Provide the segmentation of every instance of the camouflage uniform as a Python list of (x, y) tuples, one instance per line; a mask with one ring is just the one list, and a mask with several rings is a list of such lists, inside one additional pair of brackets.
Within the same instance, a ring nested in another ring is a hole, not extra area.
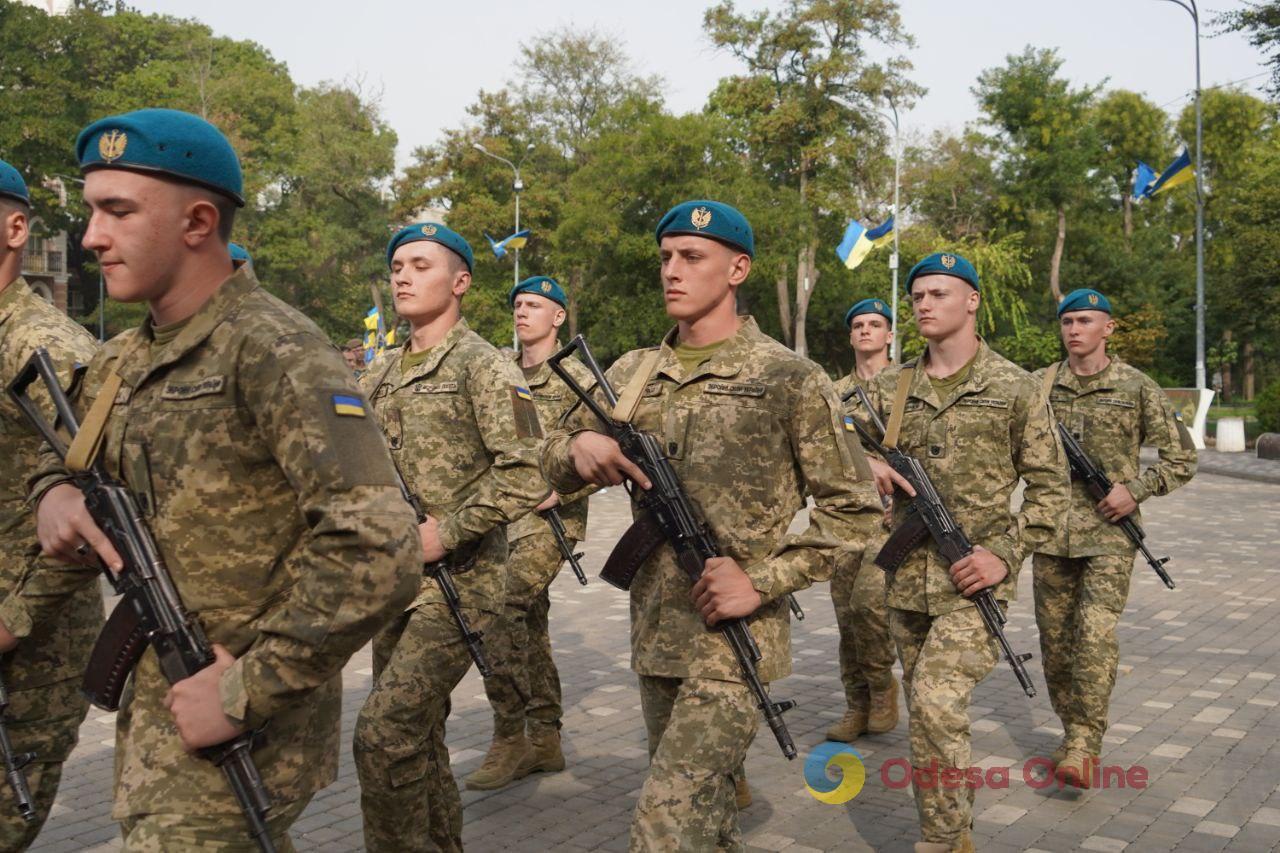
[[(1053, 540), (1038, 548), (1033, 559), (1034, 593), (1045, 675), (1052, 705), (1065, 726), (1064, 750), (1074, 747), (1096, 756), (1100, 753), (1119, 656), (1116, 627), (1127, 600), (1136, 549), (1118, 526), (1106, 521), (1082, 483), (1072, 485), (1068, 509)], [(1189, 481), (1195, 473), (1197, 457), (1192, 439), (1158, 384), (1140, 371), (1112, 356), (1111, 364), (1086, 382), (1061, 363), (1049, 396), (1054, 415), (1068, 429), (1113, 483), (1126, 485), (1138, 503), (1153, 495), (1164, 495)], [(1139, 473), (1139, 448), (1145, 443), (1158, 449), (1160, 462)], [(1140, 523), (1140, 513), (1135, 511), (1133, 520)], [(1045, 368), (1036, 374), (1043, 382)]]
[[(839, 656), (841, 675), (849, 708), (866, 710), (869, 706), (871, 693), (897, 689), (891, 669), (895, 659), (892, 639), (889, 633), (884, 573), (873, 561), (888, 534), (880, 527), (877, 534), (862, 547), (856, 547), (841, 557), (831, 581), (831, 594), (840, 635)], [(857, 386), (872, 396), (875, 386), (874, 380), (863, 380), (852, 372), (835, 383), (837, 397), (842, 398)], [(854, 396), (844, 403), (844, 412), (866, 423), (865, 409)]]
[[(460, 320), (422, 363), (404, 370), (401, 350), (393, 350), (374, 361), (362, 380), (397, 464), (426, 511), (439, 522), (440, 542), (462, 569), (453, 575), (471, 627), (484, 632), (502, 606), (506, 577), (507, 544), (504, 527), (532, 509), (549, 493), (537, 469), (536, 452), (541, 433), (533, 404), (520, 396), (522, 382), (516, 367)], [(472, 665), (436, 582), (422, 576), (419, 593), (407, 610), (375, 640), (374, 685), (356, 724), (353, 747), (362, 790), (365, 841), (369, 851), (461, 849), (461, 803), (444, 740), (450, 694)]]
[[(236, 271), (167, 343), (157, 342), (148, 324), (110, 340), (92, 361), (79, 394), (80, 416), (90, 407), (110, 369), (124, 380), (107, 423), (101, 459), (133, 491), (188, 609), (198, 615), (210, 642), (221, 644), (239, 658), (220, 680), (223, 710), (230, 717), (265, 734), (253, 754), (277, 815), (297, 814), (313, 794), (336, 778), (342, 690), (341, 667), (411, 597), (419, 563), (413, 519), (398, 492), (384, 444), (362, 406), (346, 416), (335, 406), (335, 396), (360, 398), (339, 356), (312, 322), (265, 291), (247, 265)], [(249, 846), (240, 808), (218, 767), (184, 751), (164, 700), (168, 686), (150, 649), (137, 664), (117, 717), (114, 818), (124, 821), (125, 849), (148, 849), (162, 833), (190, 839), (191, 848), (238, 849)], [(32, 484), (33, 499), (66, 476), (59, 461), (46, 449), (41, 474)], [(290, 850), (286, 820), (272, 820), (279, 849)], [(57, 605), (55, 599), (27, 599), (28, 612)]]
[[(493, 675), (485, 681), (485, 689), (494, 712), (494, 736), (512, 736), (540, 726), (559, 728), (562, 713), (560, 679), (552, 657), (548, 630), (549, 586), (559, 573), (563, 559), (546, 519), (532, 512), (506, 528), (510, 547), (504, 608), (485, 642), (493, 655)], [(525, 380), (536, 406), (540, 424), (555, 424), (576, 397), (544, 361), (533, 377)], [(558, 508), (570, 547), (585, 538), (588, 506), (587, 497), (571, 500)], [(593, 381), (588, 370), (574, 358), (561, 362), (580, 385), (588, 389)]]
[[(863, 542), (880, 517), (879, 501), (868, 479), (859, 475), (860, 453), (846, 438), (832, 384), (820, 368), (765, 336), (748, 317), (733, 337), (687, 377), (674, 354), (675, 333), (668, 334), (633, 419), (638, 427), (656, 435), (724, 552), (740, 564), (764, 602), (748, 621), (762, 654), (758, 674), (766, 684), (790, 673), (789, 612), (784, 595), (830, 577), (841, 545)], [(758, 716), (731, 651), (719, 633), (708, 629), (689, 597), (690, 582), (665, 544), (652, 552), (631, 586), (632, 666), (638, 674), (652, 760), (632, 824), (632, 850), (739, 848), (733, 777), (755, 732)], [(557, 491), (568, 494), (582, 487), (569, 454), (573, 432), (600, 427), (581, 405), (549, 436), (542, 454), (544, 472)], [(610, 382), (619, 390), (628, 386), (645, 353), (633, 350), (609, 369)], [(785, 531), (808, 494), (814, 497), (807, 530), (793, 536)]]
[[(999, 556), (1010, 572), (993, 590), (998, 600), (1012, 602), (1023, 557), (1050, 538), (1065, 499), (1065, 469), (1042, 393), (1030, 375), (981, 344), (966, 379), (941, 401), (922, 365), (918, 363), (905, 404), (898, 448), (920, 460), (945, 502), (972, 542)], [(997, 663), (997, 651), (973, 604), (955, 590), (946, 561), (929, 540), (909, 555), (887, 581), (890, 628), (903, 664), (913, 766), (968, 769), (970, 760), (969, 703), (972, 690)], [(957, 845), (971, 828), (973, 790), (949, 790), (940, 786), (914, 788), (924, 841)], [(902, 366), (889, 367), (876, 378), (878, 407), (887, 424)], [(1020, 477), (1027, 482), (1023, 505), (1015, 516), (1009, 501)], [(903, 523), (910, 500), (894, 502), (894, 527)]]
[[(37, 550), (34, 517), (24, 502), (27, 477), (36, 469), (40, 440), (6, 393), (0, 396), (0, 434), (4, 453), (0, 457), (0, 586), (6, 599), (0, 603), (0, 621), (23, 640), (0, 664), (0, 678), (9, 691), (11, 704), (4, 717), (16, 753), (33, 752), (37, 757), (25, 770), (37, 809), (37, 820), (27, 824), (10, 805), (7, 789), (0, 791), (0, 850), (23, 850), (37, 835), (54, 800), (65, 760), (74, 746), (89, 704), (79, 692), (79, 679), (103, 619), (102, 601), (97, 587), (79, 584), (68, 602), (36, 626), (8, 604), (31, 573)], [(21, 277), (0, 291), (0, 383), (7, 386), (26, 364), (37, 346), (48, 350), (66, 388), (70, 383), (73, 364), (88, 364), (97, 346), (84, 328), (35, 294)], [(51, 422), (53, 414), (39, 383), (29, 391)]]

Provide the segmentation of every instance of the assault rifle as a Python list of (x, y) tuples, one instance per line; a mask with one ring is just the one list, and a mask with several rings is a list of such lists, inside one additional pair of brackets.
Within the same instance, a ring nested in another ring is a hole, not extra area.
[(26, 822), (35, 822), (37, 816), (34, 803), (25, 774), (24, 769), (36, 756), (32, 753), (15, 754), (3, 718), (9, 704), (9, 697), (2, 679), (0, 681), (0, 759), (3, 763), (5, 779), (14, 793), (19, 813)]
[(541, 513), (550, 526), (563, 560), (568, 561), (580, 584), (584, 586), (588, 583), (587, 578), (579, 561), (584, 554), (580, 552), (575, 553), (570, 546), (563, 521), (557, 509), (553, 507)]

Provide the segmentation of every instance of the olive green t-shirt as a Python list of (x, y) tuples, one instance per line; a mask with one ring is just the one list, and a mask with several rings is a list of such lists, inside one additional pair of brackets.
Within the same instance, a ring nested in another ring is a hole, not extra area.
[(687, 376), (693, 372), (700, 365), (709, 359), (726, 343), (728, 339), (701, 346), (694, 346), (681, 342), (674, 347), (674, 353), (681, 366), (683, 373)]
[(929, 377), (935, 392), (941, 400), (946, 400), (969, 376), (973, 364), (977, 356), (972, 357), (960, 370), (947, 377)]

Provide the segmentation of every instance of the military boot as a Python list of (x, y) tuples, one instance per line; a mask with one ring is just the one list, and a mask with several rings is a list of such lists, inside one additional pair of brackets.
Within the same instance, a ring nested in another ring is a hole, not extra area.
[(740, 776), (735, 776), (735, 800), (738, 811), (741, 811), (752, 805), (753, 799), (750, 787), (744, 775)]
[(1055, 771), (1055, 777), (1062, 783), (1085, 789), (1091, 788), (1093, 783), (1093, 777), (1099, 764), (1099, 757), (1085, 750), (1074, 746), (1069, 748), (1063, 760), (1057, 764)]
[(860, 706), (854, 706), (847, 709), (842, 719), (830, 728), (826, 734), (827, 740), (849, 743), (868, 731), (868, 708)]
[(495, 736), (481, 766), (464, 780), (467, 790), (496, 790), (504, 787), (525, 775), (519, 773), (518, 769), (527, 759), (531, 752), (530, 745), (523, 732), (513, 736)]
[(897, 679), (893, 677), (890, 687), (882, 691), (871, 691), (869, 708), (865, 727), (867, 732), (873, 734), (881, 734), (893, 731), (899, 723), (899, 710), (898, 705), (899, 683)]
[(940, 842), (917, 842), (914, 846), (915, 853), (976, 853), (970, 834), (966, 832), (952, 843)]
[(557, 772), (565, 769), (565, 760), (561, 747), (561, 739), (559, 730), (553, 726), (539, 726), (531, 729), (529, 737), (530, 748), (516, 770), (516, 778), (522, 778), (534, 772)]

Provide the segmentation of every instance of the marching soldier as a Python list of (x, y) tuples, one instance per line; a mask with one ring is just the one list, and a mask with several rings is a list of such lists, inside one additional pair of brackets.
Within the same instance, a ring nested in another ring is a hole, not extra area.
[[(847, 705), (845, 716), (827, 731), (827, 740), (852, 742), (864, 733), (879, 734), (890, 732), (898, 725), (898, 683), (891, 670), (894, 662), (893, 642), (889, 633), (884, 573), (872, 562), (885, 538), (883, 533), (840, 560), (831, 581), (831, 594), (840, 635), (839, 658)], [(880, 299), (864, 299), (854, 304), (844, 316), (856, 362), (852, 371), (836, 383), (836, 393), (841, 398), (857, 387), (873, 394), (875, 377), (890, 364), (890, 347), (892, 343), (892, 315), (888, 305)], [(844, 411), (853, 417), (866, 418), (856, 396), (846, 402)]]
[[(507, 541), (504, 528), (535, 508), (549, 493), (537, 467), (537, 449), (542, 435), (533, 399), (515, 365), (469, 328), (461, 313), (462, 298), (471, 285), (472, 249), (461, 236), (439, 223), (418, 223), (395, 233), (386, 251), (397, 315), (410, 322), (411, 334), (405, 348), (387, 351), (372, 363), (361, 381), (403, 476), (430, 516), (420, 527), (420, 563), (448, 559), (466, 617), (473, 628), (484, 634), (502, 609), (506, 580)], [(450, 710), (450, 694), (472, 665), (471, 657), (435, 580), (422, 575), (418, 597), (374, 641), (374, 685), (356, 723), (353, 747), (361, 786), (365, 844), (370, 851), (461, 850), (461, 803), (445, 742), (445, 722)]]
[[(3, 716), (16, 754), (31, 753), (35, 758), (24, 770), (35, 803), (35, 821), (24, 821), (9, 798), (9, 791), (0, 787), (0, 851), (24, 850), (35, 838), (52, 807), (66, 758), (74, 747), (89, 705), (79, 690), (79, 678), (104, 618), (101, 597), (95, 585), (74, 583), (70, 601), (34, 625), (13, 602), (36, 551), (35, 519), (24, 503), (27, 478), (36, 471), (40, 440), (7, 394), (0, 396), (0, 435), (4, 435), (0, 474), (0, 620), (12, 633), (0, 641), (6, 650), (17, 637), (22, 641), (0, 662), (0, 679), (9, 692), (9, 705)], [(0, 160), (0, 383), (6, 386), (13, 381), (39, 346), (48, 350), (65, 388), (70, 386), (73, 366), (90, 362), (97, 346), (86, 330), (33, 292), (20, 274), (28, 232), (30, 204), (27, 188), (17, 169)], [(51, 406), (45, 416), (52, 419)]]
[[(759, 722), (756, 704), (722, 635), (707, 628), (725, 619), (747, 618), (762, 655), (758, 671), (763, 682), (778, 680), (790, 672), (789, 615), (785, 594), (829, 578), (842, 543), (863, 542), (879, 519), (880, 508), (859, 449), (845, 440), (843, 419), (829, 379), (819, 367), (763, 335), (752, 318), (735, 316), (735, 294), (750, 272), (755, 245), (749, 223), (736, 209), (716, 201), (690, 201), (672, 208), (656, 227), (666, 312), (677, 324), (658, 346), (625, 354), (608, 373), (624, 398), (637, 400), (632, 422), (657, 437), (725, 555), (707, 561), (700, 580), (691, 586), (668, 544), (657, 547), (640, 568), (631, 589), (633, 667), (638, 674), (652, 760), (631, 827), (631, 850), (741, 849), (733, 775), (742, 762)], [(542, 453), (543, 468), (557, 493), (570, 494), (587, 484), (618, 485), (627, 477), (643, 489), (650, 485), (583, 406), (577, 406), (549, 436)], [(808, 493), (815, 499), (806, 531), (794, 536), (785, 531)]]
[[(97, 254), (112, 299), (149, 303), (149, 320), (111, 340), (92, 358), (75, 402), (89, 448), (100, 429), (101, 460), (132, 490), (188, 608), (198, 616), (216, 652), (215, 663), (170, 688), (152, 650), (143, 653), (117, 719), (115, 818), (122, 822), (125, 851), (182, 850), (257, 851), (221, 769), (193, 753), (253, 729), (262, 731), (253, 756), (271, 800), (267, 827), (278, 850), (292, 850), (287, 831), (315, 793), (337, 777), (343, 664), (410, 600), (418, 569), (412, 515), (400, 496), (385, 446), (338, 354), (314, 323), (261, 288), (248, 264), (234, 268), (227, 244), (236, 209), (243, 205), (241, 170), (234, 149), (216, 128), (196, 116), (175, 110), (147, 109), (99, 120), (82, 130), (76, 145), (90, 217), (83, 245)], [(32, 483), (39, 537), (46, 553), (82, 565), (95, 557), (119, 571), (122, 560), (90, 516), (60, 460), (45, 451), (40, 475)], [(25, 597), (27, 619), (60, 604), (52, 598)]]
[[(1136, 548), (1114, 522), (1131, 515), (1140, 522), (1138, 505), (1153, 495), (1165, 495), (1188, 482), (1196, 472), (1197, 456), (1191, 437), (1159, 385), (1144, 373), (1106, 352), (1106, 342), (1116, 328), (1108, 298), (1095, 290), (1079, 289), (1065, 296), (1057, 311), (1068, 358), (1038, 372), (1057, 421), (1068, 429), (1115, 485), (1103, 501), (1096, 502), (1081, 483), (1074, 484), (1058, 537), (1038, 548), (1033, 558), (1034, 594), (1045, 676), (1053, 708), (1063, 723), (1064, 739), (1053, 755), (1057, 777), (1078, 787), (1089, 788), (1108, 723), (1109, 700), (1115, 681), (1119, 654), (1116, 627), (1127, 601)], [(1156, 446), (1160, 461), (1140, 471), (1139, 450), (1143, 444)]]
[[(510, 548), (504, 606), (485, 642), (492, 655), (492, 675), (485, 680), (485, 688), (494, 713), (494, 740), (481, 766), (465, 780), (468, 789), (487, 790), (499, 789), (534, 772), (564, 770), (565, 762), (560, 743), (561, 684), (553, 659), (548, 627), (549, 587), (559, 572), (563, 558), (545, 517), (533, 512), (506, 528)], [(516, 360), (543, 424), (555, 424), (574, 398), (566, 386), (548, 367), (545, 360), (558, 349), (557, 335), (566, 318), (566, 295), (553, 278), (535, 275), (512, 289), (509, 299), (521, 348)], [(555, 507), (562, 520), (570, 549), (585, 537), (588, 503), (586, 496), (563, 503), (555, 492), (538, 506), (539, 513)], [(588, 370), (575, 360), (563, 362), (584, 389), (593, 383)]]
[[(970, 767), (969, 703), (972, 689), (990, 673), (998, 659), (997, 648), (968, 596), (989, 586), (1002, 603), (1014, 600), (1017, 574), (1024, 556), (1050, 539), (1065, 496), (1065, 473), (1043, 393), (1030, 375), (993, 352), (976, 333), (976, 316), (980, 303), (979, 278), (973, 266), (960, 255), (936, 252), (912, 268), (906, 282), (917, 326), (928, 347), (922, 359), (888, 368), (877, 377), (877, 404), (889, 430), (884, 443), (918, 458), (976, 549), (949, 568), (931, 540), (916, 548), (887, 580), (888, 621), (902, 662), (909, 719), (912, 764), (936, 779)], [(936, 784), (914, 786), (923, 839), (916, 851), (972, 851), (972, 789)], [(885, 463), (871, 460), (883, 494), (899, 481)], [(1019, 513), (1010, 512), (1010, 498), (1020, 478), (1027, 484)], [(894, 501), (894, 526), (904, 522), (909, 500)]]

